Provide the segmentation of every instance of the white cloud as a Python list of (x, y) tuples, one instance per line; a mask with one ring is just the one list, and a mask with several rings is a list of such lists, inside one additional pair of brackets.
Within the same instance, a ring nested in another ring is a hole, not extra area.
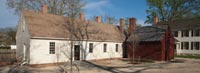
[(90, 2), (87, 4), (86, 5), (84, 8), (85, 9), (100, 9), (109, 5), (110, 5), (110, 4), (109, 0), (99, 0), (101, 1), (94, 2)]
[(105, 14), (105, 10), (108, 9), (112, 9), (111, 6), (112, 8), (112, 3), (111, 5), (110, 0), (98, 0), (94, 2), (89, 1), (84, 8), (85, 11), (86, 9), (86, 18), (89, 18), (96, 15), (104, 15)]

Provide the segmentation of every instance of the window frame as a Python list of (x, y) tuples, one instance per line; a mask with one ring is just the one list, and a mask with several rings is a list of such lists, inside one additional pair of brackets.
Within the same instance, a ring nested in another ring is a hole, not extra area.
[(199, 42), (194, 42), (193, 47), (194, 50), (199, 50)]
[(194, 32), (192, 32), (194, 37), (196, 37), (200, 36), (200, 31), (198, 30), (191, 30)]
[(181, 31), (182, 33), (182, 37), (189, 37), (189, 30), (185, 30)]
[(182, 46), (183, 44), (183, 48), (181, 49), (188, 50), (189, 50), (189, 42), (183, 42)]
[(89, 53), (93, 53), (93, 47), (94, 49), (93, 44), (93, 43), (89, 43)]
[(195, 50), (193, 49), (194, 47), (194, 42), (191, 42), (191, 50)]
[(107, 44), (103, 44), (103, 52), (107, 52)]
[(183, 42), (181, 42), (181, 50), (185, 49), (184, 48), (183, 46)]
[(178, 37), (178, 31), (174, 31), (174, 37)]
[(115, 51), (118, 52), (119, 50), (119, 45), (117, 43), (115, 46)]
[(55, 42), (50, 42), (49, 45), (49, 54), (55, 54)]

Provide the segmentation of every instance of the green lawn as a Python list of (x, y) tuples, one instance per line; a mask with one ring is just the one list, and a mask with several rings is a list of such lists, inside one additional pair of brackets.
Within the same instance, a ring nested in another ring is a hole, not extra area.
[(200, 59), (200, 55), (195, 54), (197, 55), (188, 54), (184, 54), (186, 55), (175, 55), (175, 59), (176, 57), (179, 58), (191, 58), (196, 59)]

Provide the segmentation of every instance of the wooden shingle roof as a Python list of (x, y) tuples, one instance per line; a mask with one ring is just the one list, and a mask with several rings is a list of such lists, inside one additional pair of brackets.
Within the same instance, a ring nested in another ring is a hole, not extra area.
[(168, 25), (169, 25), (172, 31), (183, 30), (196, 29), (200, 29), (200, 17), (195, 17), (197, 18), (184, 19), (171, 21), (159, 22), (155, 25), (158, 27), (164, 28)]
[[(23, 11), (23, 15), (25, 19), (25, 22), (28, 27), (30, 34), (32, 38), (35, 37), (42, 37), (59, 38), (69, 38), (71, 34), (68, 30), (69, 27), (67, 23), (68, 18), (59, 15), (55, 15), (46, 13), (31, 11)], [(93, 41), (108, 41), (123, 42), (125, 38), (125, 37), (115, 25), (107, 24), (98, 23), (90, 21), (86, 22), (81, 21), (78, 19), (76, 19), (75, 27), (76, 26), (81, 26), (81, 29), (75, 31), (79, 31), (81, 32), (76, 35), (80, 36), (83, 39), (85, 39)], [(77, 40), (76, 38), (75, 40)]]
[[(139, 42), (140, 41), (160, 41), (164, 35), (164, 34), (166, 30), (164, 29), (159, 28), (151, 26), (146, 26), (142, 27), (139, 27), (135, 28), (134, 32), (132, 32), (134, 33), (129, 36), (131, 37), (136, 35)], [(128, 38), (127, 42), (128, 41), (132, 41), (132, 38)]]

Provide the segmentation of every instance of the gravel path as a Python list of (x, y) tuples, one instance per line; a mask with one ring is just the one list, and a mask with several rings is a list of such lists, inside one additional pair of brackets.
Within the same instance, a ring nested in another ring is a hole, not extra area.
[[(76, 66), (77, 64), (79, 68), (79, 73), (200, 73), (200, 60), (194, 59), (177, 58), (174, 62), (160, 62), (150, 63), (134, 64), (128, 64), (128, 62), (120, 60), (106, 60), (102, 61), (88, 62), (76, 62)], [(64, 67), (62, 66), (55, 66), (39, 68), (21, 67), (22, 68), (13, 69), (13, 66), (7, 66), (5, 67), (0, 67), (0, 73), (8, 73), (9, 71), (13, 73), (13, 72), (26, 73), (61, 73), (62, 69), (59, 67)], [(77, 69), (73, 71), (75, 72), (73, 73), (78, 73)], [(12, 70), (9, 69), (12, 68)], [(64, 69), (67, 70), (67, 68)]]

